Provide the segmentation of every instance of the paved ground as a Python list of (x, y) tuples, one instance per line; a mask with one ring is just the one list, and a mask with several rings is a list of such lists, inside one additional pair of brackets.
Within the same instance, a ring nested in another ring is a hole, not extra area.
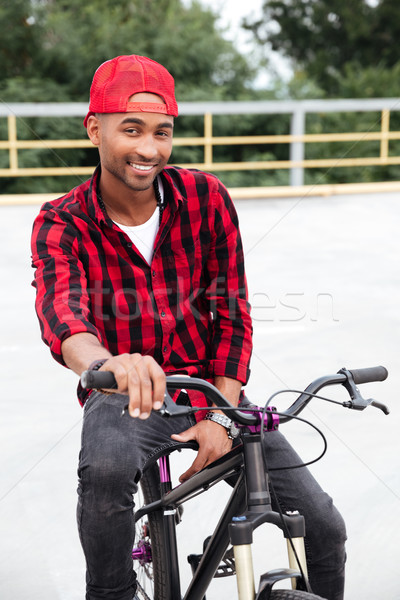
[[(364, 385), (366, 396), (373, 395), (391, 406), (389, 418), (373, 409), (358, 414), (330, 405), (315, 403), (307, 415), (326, 432), (329, 444), (328, 455), (313, 469), (323, 486), (333, 495), (346, 520), (349, 534), (347, 600), (399, 600), (400, 594), (398, 581), (400, 553), (397, 537), (400, 528), (399, 385), (400, 215), (398, 194), (303, 199), (236, 201), (246, 250), (250, 297), (253, 307), (255, 345), (249, 394), (261, 403), (275, 390), (291, 386), (301, 388), (318, 376), (336, 371), (343, 366), (358, 367), (385, 364), (391, 374), (386, 383)], [(0, 212), (0, 237), (2, 293), (0, 299), (2, 380), (0, 434), (1, 479), (0, 484), (0, 597), (5, 600), (83, 600), (84, 594), (83, 560), (75, 525), (76, 462), (79, 446), (81, 411), (74, 397), (76, 376), (55, 364), (41, 340), (33, 308), (29, 245), (30, 229), (37, 207), (1, 207)], [(290, 425), (285, 429), (304, 458), (312, 458), (322, 448), (319, 440), (308, 428)], [(281, 565), (282, 542), (273, 536), (261, 553), (269, 569)], [(208, 533), (198, 505), (186, 512), (196, 517), (196, 533), (182, 534), (182, 545), (185, 551), (188, 541)], [(228, 598), (225, 581), (223, 589), (207, 596), (208, 600)], [(218, 492), (209, 503), (213, 507), (222, 494)]]

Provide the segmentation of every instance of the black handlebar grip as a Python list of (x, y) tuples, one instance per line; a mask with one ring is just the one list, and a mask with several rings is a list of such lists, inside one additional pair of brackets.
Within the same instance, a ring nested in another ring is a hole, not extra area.
[(85, 389), (117, 389), (117, 384), (113, 373), (109, 371), (99, 371), (87, 370), (82, 373), (80, 378), (81, 386)]
[(349, 369), (349, 371), (352, 375), (355, 383), (358, 384), (362, 384), (370, 382), (383, 381), (387, 379), (388, 373), (387, 369), (382, 366), (377, 366), (375, 367), (366, 368), (360, 369)]

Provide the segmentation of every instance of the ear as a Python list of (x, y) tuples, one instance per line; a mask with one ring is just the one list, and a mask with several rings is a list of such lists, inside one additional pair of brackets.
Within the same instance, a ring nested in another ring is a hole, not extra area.
[(94, 115), (90, 115), (87, 122), (87, 132), (88, 136), (91, 141), (95, 146), (99, 146), (100, 142), (101, 119)]

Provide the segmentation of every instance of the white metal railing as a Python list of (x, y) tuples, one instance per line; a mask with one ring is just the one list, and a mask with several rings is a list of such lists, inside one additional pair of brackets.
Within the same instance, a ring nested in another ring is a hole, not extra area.
[[(400, 111), (400, 98), (381, 98), (377, 99), (348, 99), (326, 100), (234, 102), (183, 102), (179, 104), (180, 115), (203, 115), (204, 125), (204, 135), (200, 137), (181, 137), (174, 140), (174, 146), (204, 146), (204, 160), (200, 163), (182, 165), (214, 171), (261, 169), (290, 169), (290, 185), (301, 187), (304, 183), (304, 170), (309, 168), (347, 166), (378, 165), (400, 165), (400, 156), (389, 154), (389, 141), (400, 139), (400, 131), (390, 131), (390, 114), (395, 111)], [(80, 167), (71, 165), (40, 168), (20, 168), (18, 158), (19, 150), (31, 148), (92, 148), (91, 142), (84, 137), (84, 130), (82, 126), (82, 140), (59, 140), (43, 139), (22, 140), (17, 137), (17, 119), (32, 117), (84, 117), (87, 111), (87, 103), (0, 103), (0, 118), (6, 118), (8, 122), (8, 139), (0, 141), (0, 150), (9, 151), (9, 166), (0, 170), (0, 177), (27, 177), (45, 175), (90, 174), (94, 167)], [(267, 135), (247, 136), (213, 136), (213, 115), (239, 115), (242, 114), (290, 114), (290, 133), (286, 135)], [(306, 133), (306, 115), (314, 113), (345, 113), (378, 112), (379, 129), (375, 131), (351, 132), (337, 132), (321, 134)], [(276, 144), (289, 144), (289, 160), (253, 161), (244, 163), (214, 162), (212, 149), (216, 146), (238, 144)], [(305, 159), (305, 144), (342, 141), (363, 142), (371, 140), (380, 141), (380, 153), (372, 157)]]

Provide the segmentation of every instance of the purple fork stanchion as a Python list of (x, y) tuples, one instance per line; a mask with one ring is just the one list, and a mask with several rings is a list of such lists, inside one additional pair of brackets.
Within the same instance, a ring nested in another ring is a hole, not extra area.
[(169, 456), (162, 456), (159, 460), (158, 462), (159, 466), (160, 478), (160, 482), (164, 484), (166, 483), (170, 483), (171, 481), (171, 477), (169, 460)]
[[(133, 560), (137, 560), (142, 565), (150, 563), (152, 560), (151, 544), (148, 535), (147, 524), (142, 527), (141, 537), (138, 541), (137, 545), (133, 548), (132, 555)], [(160, 477), (160, 491), (162, 495), (171, 489), (171, 478), (169, 456), (162, 456), (158, 461)]]

